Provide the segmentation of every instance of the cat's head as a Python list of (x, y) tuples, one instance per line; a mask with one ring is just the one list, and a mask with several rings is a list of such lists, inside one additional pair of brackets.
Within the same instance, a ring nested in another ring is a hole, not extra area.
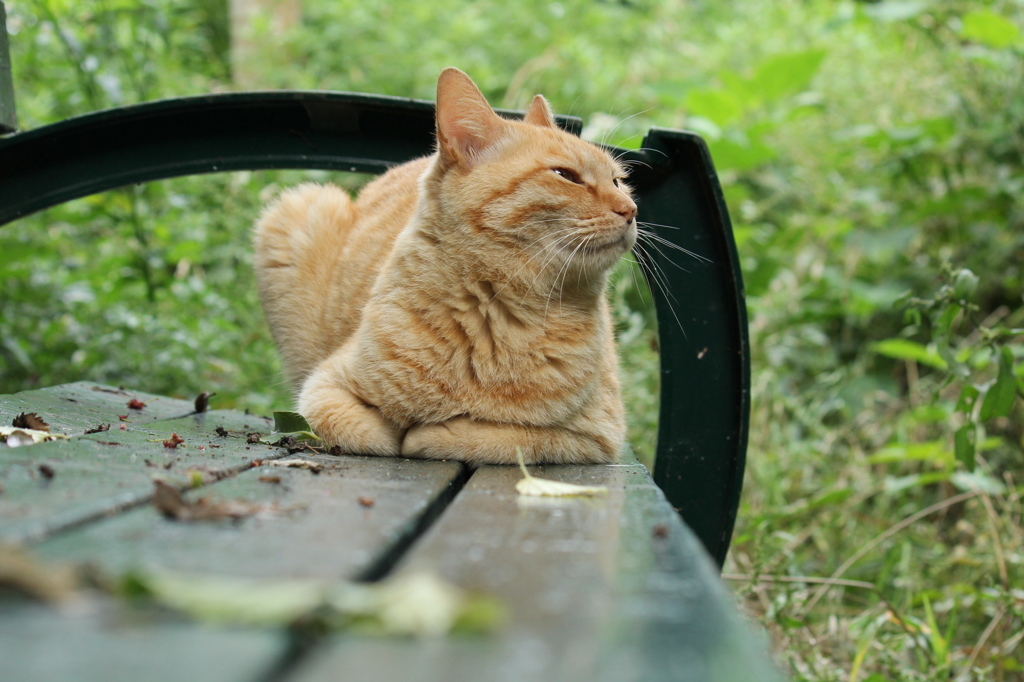
[(532, 270), (603, 275), (636, 241), (636, 206), (625, 183), (626, 170), (604, 150), (557, 127), (545, 98), (536, 95), (522, 123), (497, 116), (472, 80), (455, 67), (443, 70), (437, 88), (437, 128), (438, 156), (425, 185), (438, 211), (453, 219), (447, 224), (464, 226), (469, 234), (463, 235), (470, 246), (482, 243), (500, 248)]

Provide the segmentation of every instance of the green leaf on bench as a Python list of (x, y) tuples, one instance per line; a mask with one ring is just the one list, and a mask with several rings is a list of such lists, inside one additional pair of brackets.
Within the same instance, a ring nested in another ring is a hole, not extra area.
[(298, 440), (309, 440), (322, 441), (322, 439), (313, 432), (311, 427), (303, 416), (297, 412), (283, 411), (276, 411), (273, 413), (274, 421), (274, 430), (275, 434), (284, 435), (292, 435)]

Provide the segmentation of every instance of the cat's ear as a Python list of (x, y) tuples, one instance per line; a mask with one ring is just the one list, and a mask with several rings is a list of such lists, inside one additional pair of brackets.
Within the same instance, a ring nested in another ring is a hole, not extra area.
[(497, 116), (473, 81), (464, 72), (450, 66), (443, 71), (438, 79), (436, 120), (439, 153), (445, 160), (472, 166), (484, 150), (500, 136), (506, 123)]
[(538, 126), (555, 128), (556, 124), (548, 102), (543, 96), (538, 94), (534, 98), (529, 109), (524, 118), (524, 122)]

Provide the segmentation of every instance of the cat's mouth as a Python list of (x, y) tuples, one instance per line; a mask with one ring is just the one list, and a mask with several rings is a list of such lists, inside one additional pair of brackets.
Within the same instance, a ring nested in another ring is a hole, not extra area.
[(580, 251), (584, 253), (601, 253), (612, 250), (625, 250), (627, 247), (627, 235), (624, 234), (611, 240), (597, 243), (590, 241), (580, 247)]
[(603, 239), (592, 238), (587, 240), (579, 249), (580, 252), (591, 254), (604, 254), (613, 251), (625, 251), (631, 248), (634, 240), (633, 231), (629, 228), (616, 235)]

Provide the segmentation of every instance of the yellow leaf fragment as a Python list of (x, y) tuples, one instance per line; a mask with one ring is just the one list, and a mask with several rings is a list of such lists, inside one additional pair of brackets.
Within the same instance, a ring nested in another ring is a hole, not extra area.
[(0, 442), (6, 442), (9, 447), (16, 447), (60, 439), (68, 439), (69, 436), (51, 433), (47, 431), (17, 427), (9, 427), (5, 426), (0, 428)]
[(315, 461), (296, 457), (273, 460), (262, 460), (262, 466), (274, 466), (305, 469), (311, 470), (315, 473), (321, 470), (324, 466)]
[(584, 486), (533, 477), (527, 469), (521, 449), (517, 445), (516, 450), (518, 463), (525, 477), (516, 484), (516, 488), (520, 495), (543, 497), (586, 496), (593, 496), (607, 494), (608, 490), (606, 486)]
[[(388, 634), (420, 636), (441, 636), (452, 630), (466, 605), (467, 594), (430, 573), (414, 573), (401, 576), (371, 587), (362, 609), (354, 607), (351, 611), (376, 620), (373, 628)], [(351, 602), (353, 592), (349, 590), (348, 599), (336, 597), (334, 603), (338, 606)]]
[(269, 581), (227, 577), (157, 573), (140, 573), (130, 576), (136, 588), (158, 601), (198, 619), (214, 623), (256, 626), (283, 626), (301, 619), (317, 618), (319, 625), (329, 630), (351, 629), (368, 634), (427, 637), (444, 635), (453, 630), (484, 632), (492, 630), (503, 618), (503, 609), (491, 598), (467, 593), (431, 574), (409, 574), (372, 584), (299, 580)]
[(32, 598), (42, 601), (54, 603), (66, 601), (75, 596), (79, 586), (78, 574), (74, 567), (67, 565), (47, 565), (23, 548), (16, 545), (0, 544), (0, 588), (9, 589)]

